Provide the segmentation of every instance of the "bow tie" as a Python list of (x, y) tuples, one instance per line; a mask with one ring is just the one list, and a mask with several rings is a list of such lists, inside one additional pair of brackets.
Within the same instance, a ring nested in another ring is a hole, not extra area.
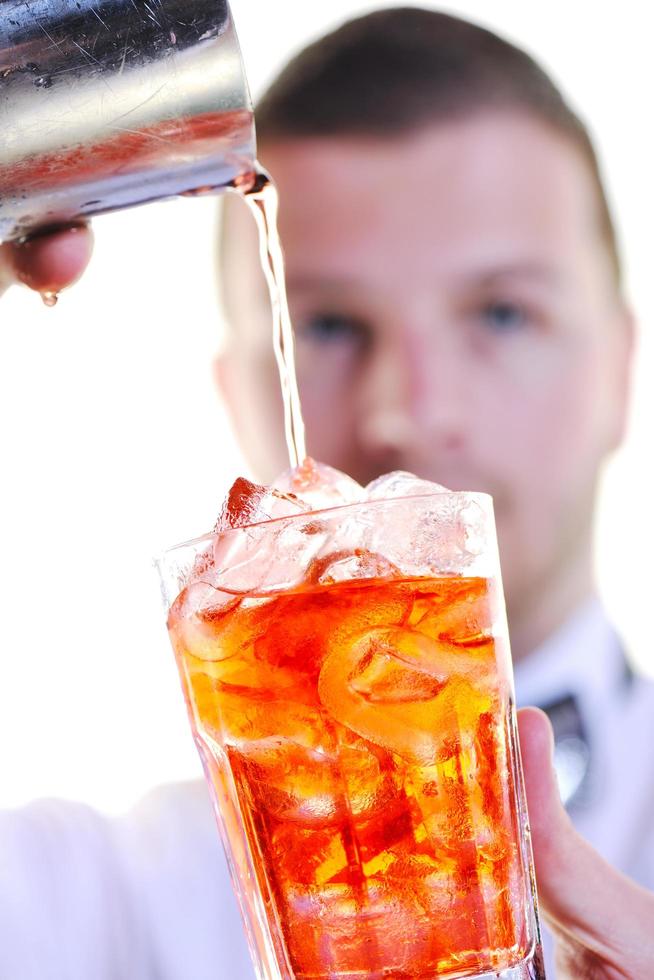
[(567, 808), (575, 807), (586, 802), (588, 794), (589, 775), (591, 756), (589, 743), (583, 720), (576, 698), (572, 695), (566, 695), (560, 699), (540, 706), (551, 722), (554, 734), (554, 765), (562, 801)]

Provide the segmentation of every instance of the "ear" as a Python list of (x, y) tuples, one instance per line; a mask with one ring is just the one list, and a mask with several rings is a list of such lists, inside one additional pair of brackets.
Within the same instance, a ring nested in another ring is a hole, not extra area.
[(628, 426), (631, 402), (634, 361), (637, 342), (637, 322), (633, 311), (629, 305), (622, 301), (616, 316), (616, 342), (614, 346), (615, 368), (614, 373), (615, 395), (615, 408), (614, 425), (610, 449), (615, 450), (621, 445), (625, 438)]

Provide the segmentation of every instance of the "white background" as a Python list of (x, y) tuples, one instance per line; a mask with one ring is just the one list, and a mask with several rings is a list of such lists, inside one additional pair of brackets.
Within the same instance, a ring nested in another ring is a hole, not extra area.
[[(152, 557), (168, 546), (211, 527), (228, 484), (243, 468), (212, 386), (211, 358), (220, 340), (212, 268), (213, 201), (202, 199), (155, 205), (96, 221), (97, 248), (89, 275), (51, 311), (25, 290), (13, 289), (0, 304), (0, 402), (3, 505), (0, 509), (2, 668), (0, 674), (0, 806), (17, 804), (39, 795), (62, 795), (84, 800), (110, 812), (120, 811), (156, 782), (199, 774), (166, 633)], [(643, 326), (631, 432), (627, 445), (606, 473), (598, 538), (598, 566), (602, 588), (640, 666), (654, 673), (649, 624), (652, 535), (650, 480), (653, 351), (649, 328), (654, 303), (649, 285), (654, 161), (648, 132), (652, 116), (651, 21), (641, 0), (607, 3), (479, 0), (449, 3), (445, 9), (481, 20), (534, 52), (568, 92), (596, 136), (625, 247), (629, 293)], [(371, 7), (341, 0), (302, 3), (292, 0), (232, 0), (251, 86), (255, 98), (290, 52), (341, 19)]]

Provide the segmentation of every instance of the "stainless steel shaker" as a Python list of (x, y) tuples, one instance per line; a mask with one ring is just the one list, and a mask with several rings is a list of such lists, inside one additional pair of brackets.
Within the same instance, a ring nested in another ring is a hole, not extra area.
[(219, 189), (243, 180), (254, 171), (256, 154), (253, 113), (232, 18), (227, 0), (0, 0), (0, 241), (21, 238), (37, 230), (70, 223), (92, 215), (176, 195)]

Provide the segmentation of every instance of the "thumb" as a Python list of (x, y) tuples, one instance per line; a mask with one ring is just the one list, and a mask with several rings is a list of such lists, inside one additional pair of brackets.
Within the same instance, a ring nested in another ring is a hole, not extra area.
[(596, 977), (641, 978), (654, 975), (654, 895), (639, 887), (604, 861), (575, 830), (560, 801), (552, 759), (553, 737), (549, 722), (543, 712), (532, 707), (519, 712), (518, 723), (539, 896), (542, 911), (557, 940), (557, 962), (566, 967), (571, 977), (591, 976)]
[(93, 238), (90, 226), (77, 225), (56, 231), (38, 234), (20, 243), (6, 243), (0, 246), (0, 293), (14, 282), (22, 282), (36, 291), (57, 293), (74, 282), (81, 276), (89, 261), (93, 246)]

